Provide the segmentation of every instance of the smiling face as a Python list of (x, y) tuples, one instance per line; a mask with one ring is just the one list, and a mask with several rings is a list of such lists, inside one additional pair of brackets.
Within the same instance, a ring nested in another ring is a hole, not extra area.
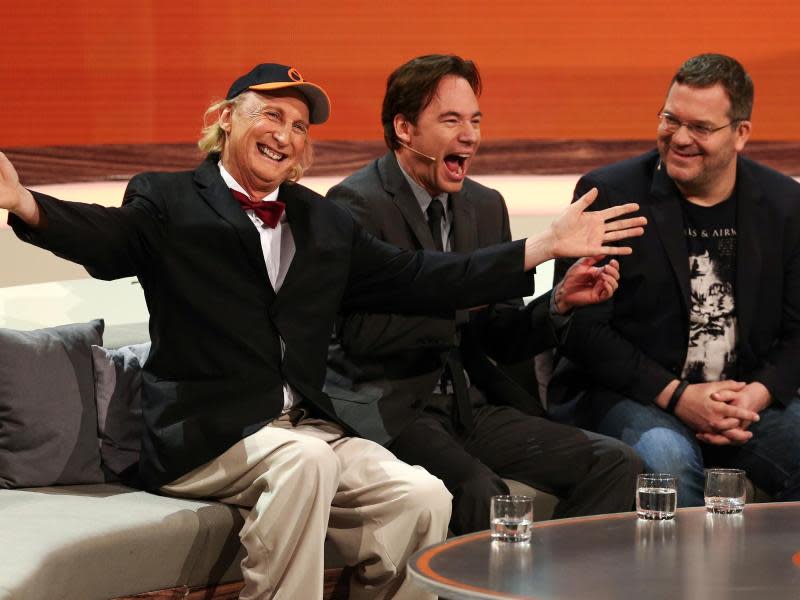
[[(664, 120), (658, 130), (657, 141), (662, 163), (670, 176), (687, 199), (697, 199), (702, 203), (725, 200), (735, 185), (737, 154), (743, 150), (750, 133), (750, 121), (743, 120), (714, 132), (706, 140), (698, 140), (691, 136), (684, 125), (672, 133), (666, 132)], [(731, 122), (730, 111), (732, 105), (722, 84), (701, 88), (675, 83), (670, 87), (663, 110), (682, 122), (700, 125), (713, 129)]]
[(432, 196), (444, 193), (454, 193), (460, 191), (472, 160), (480, 143), (480, 131), (481, 115), (477, 98), (470, 85), (465, 78), (449, 75), (442, 78), (429, 104), (420, 112), (416, 123), (411, 123), (402, 115), (396, 115), (394, 120), (395, 132), (401, 141), (417, 151), (436, 160), (431, 160), (403, 147), (396, 150), (398, 160), (403, 169)]
[(309, 110), (302, 94), (290, 88), (283, 90), (275, 90), (268, 93), (244, 92), (241, 101), (223, 109), (218, 122), (227, 135), (222, 155), (222, 163), (225, 168), (253, 199), (260, 199), (276, 189), (279, 185), (289, 178), (305, 157), (309, 126)]

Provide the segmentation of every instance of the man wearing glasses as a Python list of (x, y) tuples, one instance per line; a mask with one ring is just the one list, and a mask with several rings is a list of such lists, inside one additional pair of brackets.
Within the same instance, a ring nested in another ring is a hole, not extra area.
[[(779, 500), (800, 500), (800, 402), (796, 394), (800, 381), (800, 183), (739, 155), (750, 137), (753, 83), (739, 62), (725, 55), (705, 54), (687, 60), (672, 79), (663, 108), (658, 113), (657, 150), (592, 172), (579, 179), (575, 198), (595, 186), (599, 191), (598, 206), (612, 206), (636, 198), (651, 227), (633, 243), (633, 254), (620, 260), (620, 289), (611, 301), (576, 312), (547, 396), (554, 418), (624, 440), (638, 451), (649, 471), (674, 473), (680, 478), (678, 499), (681, 506), (703, 505), (703, 466), (743, 467), (756, 485)], [(555, 278), (559, 280), (571, 262), (558, 262)]]

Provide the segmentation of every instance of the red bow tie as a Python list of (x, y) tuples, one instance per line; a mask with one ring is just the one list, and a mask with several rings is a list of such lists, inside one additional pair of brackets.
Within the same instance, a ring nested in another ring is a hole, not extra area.
[(264, 224), (270, 228), (275, 228), (279, 222), (285, 208), (285, 203), (278, 201), (253, 201), (247, 195), (235, 190), (231, 189), (231, 193), (234, 199), (238, 201), (244, 210), (250, 209), (254, 211)]

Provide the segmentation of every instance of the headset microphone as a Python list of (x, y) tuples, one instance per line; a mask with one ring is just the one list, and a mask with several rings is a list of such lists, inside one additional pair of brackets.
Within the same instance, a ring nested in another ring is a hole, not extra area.
[(424, 158), (432, 162), (436, 162), (436, 158), (425, 154), (413, 148), (409, 145), (398, 139), (398, 143), (402, 146)]

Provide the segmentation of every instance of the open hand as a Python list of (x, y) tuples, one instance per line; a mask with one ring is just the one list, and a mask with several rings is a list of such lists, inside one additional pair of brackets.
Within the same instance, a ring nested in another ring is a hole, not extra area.
[(611, 207), (603, 210), (586, 212), (586, 210), (597, 198), (598, 190), (593, 188), (573, 203), (552, 222), (550, 229), (552, 240), (552, 253), (555, 258), (606, 255), (627, 255), (633, 251), (630, 247), (604, 245), (608, 243), (643, 235), (647, 221), (644, 216), (621, 219), (616, 218), (639, 210), (639, 205), (634, 203)]
[(24, 221), (31, 225), (36, 225), (40, 220), (38, 206), (30, 192), (21, 185), (16, 171), (6, 156), (0, 151), (0, 207), (18, 215)]

